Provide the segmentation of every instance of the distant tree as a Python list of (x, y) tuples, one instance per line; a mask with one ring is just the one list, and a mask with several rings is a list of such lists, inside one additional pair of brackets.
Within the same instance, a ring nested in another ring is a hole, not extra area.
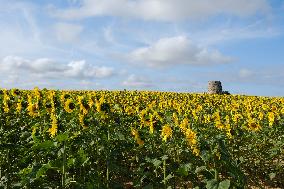
[(222, 91), (222, 94), (230, 95), (231, 94), (227, 91)]

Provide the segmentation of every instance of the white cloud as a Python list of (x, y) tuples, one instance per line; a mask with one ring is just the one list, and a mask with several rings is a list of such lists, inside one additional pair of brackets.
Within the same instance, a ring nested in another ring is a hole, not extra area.
[(31, 61), (32, 60), (25, 59), (21, 57), (11, 56), (6, 56), (0, 63), (0, 68), (1, 66), (0, 73), (1, 73), (9, 75), (10, 74), (19, 74), (23, 72), (31, 74), (40, 74), (44, 75), (53, 72), (57, 73), (56, 72), (60, 73), (66, 69), (64, 65), (60, 64), (57, 63), (51, 60), (46, 58), (42, 58)]
[(122, 82), (123, 87), (124, 86), (136, 88), (148, 88), (153, 86), (153, 85), (152, 81), (145, 77), (134, 75), (136, 74), (131, 74), (126, 80)]
[(108, 77), (113, 75), (113, 68), (107, 67), (97, 67), (86, 63), (85, 60), (80, 60), (82, 61), (74, 61), (70, 62), (67, 66), (69, 68), (64, 71), (64, 72), (67, 77), (77, 77), (82, 78), (80, 77), (86, 78), (90, 78), (94, 77), (99, 78), (103, 78)]
[(59, 63), (50, 59), (44, 58), (32, 60), (25, 59), (20, 57), (10, 56), (6, 56), (0, 63), (0, 70), (1, 76), (8, 76), (14, 79), (15, 81), (15, 77), (18, 81), (21, 78), (27, 77), (35, 79), (50, 79), (50, 78), (62, 80), (74, 79), (77, 80), (90, 80), (98, 78), (106, 78), (112, 76), (114, 72), (113, 68), (109, 67), (101, 67), (95, 66), (91, 64), (87, 64), (85, 60), (76, 61), (72, 61), (67, 64)]
[(198, 39), (198, 42), (204, 45), (220, 44), (224, 44), (225, 42), (232, 41), (237, 41), (250, 39), (261, 38), (270, 38), (281, 35), (281, 31), (272, 25), (271, 20), (265, 19), (260, 19), (253, 22), (243, 26), (237, 25), (236, 26), (230, 22), (226, 23), (223, 23), (219, 26), (214, 27), (216, 28), (209, 28), (205, 30), (196, 32), (195, 33), (191, 33), (191, 37), (195, 39)]
[(183, 36), (175, 36), (177, 37), (163, 38), (146, 47), (139, 48), (131, 52), (127, 57), (130, 62), (147, 64), (147, 66), (154, 67), (164, 67), (174, 65), (182, 64), (201, 65), (206, 65), (232, 62), (232, 58), (221, 54), (219, 51), (215, 50), (211, 51), (203, 47), (200, 47), (192, 42), (187, 37)]
[(243, 0), (214, 0), (214, 2), (211, 0), (140, 0), (132, 0), (83, 0), (82, 5), (78, 8), (73, 8), (60, 10), (56, 10), (53, 14), (59, 17), (67, 19), (79, 19), (94, 16), (116, 16), (132, 18), (138, 18), (147, 20), (170, 21), (201, 18), (222, 14), (226, 14), (240, 16), (240, 17), (253, 15), (260, 12), (265, 12), (269, 10), (270, 6), (266, 0), (249, 0), (251, 1)]
[(68, 42), (72, 42), (77, 39), (77, 38), (79, 35), (83, 30), (83, 26), (75, 24), (67, 23), (57, 23), (55, 26), (55, 30), (56, 36), (59, 41)]
[(60, 47), (57, 42), (54, 30), (55, 30), (54, 25), (46, 22), (47, 18), (46, 16), (46, 12), (43, 11), (43, 7), (37, 5), (33, 2), (5, 1), (7, 2), (1, 1), (0, 6), (0, 43), (2, 46), (0, 53), (1, 58), (11, 54), (13, 55), (15, 54), (24, 57), (33, 57), (37, 56), (50, 57), (56, 56), (57, 57), (69, 56), (70, 53), (68, 49)]

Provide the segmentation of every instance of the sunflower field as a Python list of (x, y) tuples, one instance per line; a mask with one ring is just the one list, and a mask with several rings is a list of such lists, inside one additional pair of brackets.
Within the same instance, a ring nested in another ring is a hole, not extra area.
[(284, 188), (284, 98), (235, 95), (219, 95), (161, 92), (137, 91), (64, 91), (41, 89), (35, 88), (34, 90), (0, 89), (0, 188), (84, 188), (88, 189), (97, 188), (168, 188), (198, 188), (217, 189), (240, 188)]

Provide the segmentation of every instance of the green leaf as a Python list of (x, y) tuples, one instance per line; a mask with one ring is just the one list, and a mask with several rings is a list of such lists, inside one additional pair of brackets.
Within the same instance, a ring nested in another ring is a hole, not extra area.
[(207, 181), (206, 185), (206, 189), (218, 189), (218, 181), (216, 179), (212, 179), (212, 180)]
[(191, 170), (192, 166), (192, 164), (183, 164), (185, 165), (181, 165), (176, 172), (180, 175), (183, 176), (187, 176), (189, 174), (189, 170)]
[(217, 181), (219, 180), (213, 179), (208, 181), (207, 180), (206, 187), (208, 189), (229, 189), (230, 185), (230, 180), (227, 179), (223, 181), (219, 182)]
[(218, 189), (229, 189), (230, 185), (230, 180), (227, 179), (219, 183)]
[(168, 156), (166, 155), (164, 155), (160, 158), (163, 160), (167, 160), (168, 158)]
[(144, 189), (153, 189), (153, 184), (151, 183), (146, 186), (142, 188)]
[(60, 142), (66, 141), (70, 138), (69, 137), (68, 133), (61, 133), (63, 134), (58, 134), (56, 137), (56, 139)]
[(32, 147), (35, 149), (48, 149), (54, 147), (54, 142), (50, 140), (46, 141), (45, 141), (41, 143), (37, 143)]
[(60, 157), (62, 156), (63, 153), (64, 155), (64, 148), (63, 147), (59, 149), (57, 154), (59, 158)]
[(31, 173), (33, 169), (33, 167), (29, 167), (25, 168), (19, 171), (21, 172), (18, 172), (22, 175), (27, 175)]
[(204, 162), (205, 162), (209, 161), (210, 157), (211, 156), (209, 151), (205, 150), (202, 150), (201, 153), (201, 157)]
[(118, 132), (117, 134), (117, 138), (120, 140), (126, 140), (124, 135), (122, 133)]
[(208, 171), (207, 170), (206, 166), (199, 166), (201, 167), (197, 167), (195, 171), (195, 173), (199, 173), (204, 171)]
[(51, 166), (48, 162), (48, 164), (43, 164), (43, 166), (38, 170), (36, 174), (36, 178), (38, 178), (44, 176), (47, 171), (47, 170), (51, 168)]
[(18, 188), (22, 186), (23, 185), (19, 182), (17, 183), (13, 183), (12, 186), (13, 188), (16, 187)]
[(170, 179), (174, 177), (172, 174), (170, 174), (161, 182), (165, 183), (164, 182), (169, 180)]
[(70, 167), (74, 165), (76, 161), (76, 159), (74, 158), (70, 158), (69, 160), (68, 158), (67, 165), (69, 167)]
[(276, 175), (276, 173), (270, 173), (269, 176), (270, 180), (274, 179)]
[(159, 167), (162, 163), (163, 162), (157, 159), (153, 159), (153, 161), (152, 162), (155, 167)]
[(83, 149), (80, 149), (78, 153), (80, 158), (81, 165), (84, 166), (89, 160), (89, 158)]

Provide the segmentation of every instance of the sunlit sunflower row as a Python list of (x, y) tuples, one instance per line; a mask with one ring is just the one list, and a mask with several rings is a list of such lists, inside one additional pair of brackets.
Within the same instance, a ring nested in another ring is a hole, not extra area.
[[(50, 127), (48, 131), (53, 138), (58, 132), (56, 109), (63, 109), (67, 113), (77, 117), (81, 127), (80, 129), (86, 129), (91, 125), (87, 125), (84, 120), (86, 116), (98, 112), (102, 121), (108, 118), (111, 113), (117, 113), (137, 117), (140, 126), (136, 128), (131, 128), (132, 135), (139, 145), (143, 145), (144, 141), (139, 137), (139, 129), (146, 127), (149, 129), (149, 134), (156, 132), (160, 132), (162, 141), (167, 141), (173, 134), (173, 128), (178, 126), (196, 155), (198, 155), (199, 151), (197, 146), (196, 129), (198, 127), (205, 129), (209, 125), (214, 125), (216, 129), (223, 131), (229, 139), (234, 139), (232, 129), (236, 127), (253, 132), (258, 132), (264, 127), (272, 127), (284, 119), (284, 98), (274, 98), (250, 96), (230, 95), (215, 95), (199, 94), (177, 93), (163, 92), (111, 91), (68, 91), (40, 90), (37, 87), (33, 90), (27, 91), (15, 89), (9, 90), (1, 89), (1, 105), (3, 113), (15, 112), (19, 116), (24, 113), (27, 113), (31, 119), (43, 116), (44, 113), (50, 115)], [(158, 122), (162, 125), (162, 129), (157, 131), (156, 127)], [(171, 119), (167, 118), (169, 114)]]

